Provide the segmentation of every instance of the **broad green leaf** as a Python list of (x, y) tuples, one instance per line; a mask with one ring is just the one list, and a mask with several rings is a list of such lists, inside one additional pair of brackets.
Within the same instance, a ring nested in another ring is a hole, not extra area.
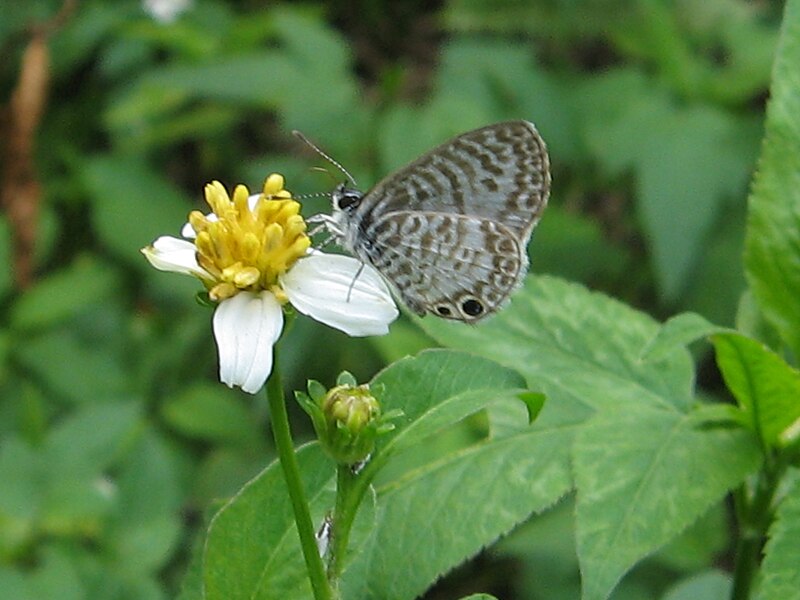
[(800, 372), (790, 366), (779, 356), (757, 341), (736, 333), (714, 335), (712, 339), (717, 355), (717, 362), (727, 386), (736, 398), (750, 425), (764, 443), (770, 446), (784, 445), (791, 442), (790, 428), (800, 422)]
[(733, 325), (736, 321), (738, 303), (747, 286), (742, 259), (744, 248), (746, 213), (746, 205), (742, 203), (738, 205), (728, 202), (724, 208), (724, 218), (716, 221), (709, 236), (705, 241), (696, 266), (687, 279), (686, 286), (680, 300), (680, 306), (684, 309), (702, 314), (712, 322), (727, 326)]
[(642, 353), (642, 360), (657, 362), (662, 356), (667, 355), (675, 346), (686, 346), (699, 339), (717, 333), (729, 331), (729, 329), (714, 325), (702, 316), (695, 313), (683, 313), (670, 318), (662, 325), (657, 334), (645, 348)]
[(492, 547), (492, 556), (499, 556), (501, 560), (512, 560), (519, 566), (516, 570), (514, 586), (520, 598), (544, 598), (555, 600), (574, 600), (580, 597), (580, 582), (574, 537), (574, 498), (571, 494), (545, 512), (530, 519)]
[(732, 588), (732, 580), (730, 574), (715, 570), (710, 570), (685, 579), (676, 584), (663, 596), (663, 600), (729, 600)]
[(620, 70), (602, 75), (583, 90), (586, 119), (589, 145), (609, 171), (613, 173), (632, 168), (636, 177), (637, 206), (652, 255), (657, 280), (664, 300), (674, 300), (685, 287), (687, 279), (697, 263), (709, 232), (726, 199), (742, 195), (754, 160), (753, 149), (760, 133), (757, 122), (742, 119), (711, 105), (693, 105), (677, 108), (669, 95), (635, 72)]
[[(140, 254), (141, 248), (150, 244), (158, 237), (164, 235), (178, 236), (192, 206), (181, 192), (157, 172), (143, 163), (140, 159), (116, 155), (91, 157), (83, 167), (83, 176), (92, 200), (94, 225), (100, 238), (106, 246), (133, 265), (146, 269), (147, 262)], [(200, 200), (202, 191), (198, 190), (196, 198)]]
[[(273, 464), (243, 489), (212, 521), (205, 556), (205, 583), (207, 598), (294, 598), (309, 593), (281, 471)], [(384, 386), (381, 402), (383, 410), (403, 409), (394, 431), (381, 437), (374, 458), (362, 473), (366, 476), (369, 469), (377, 470), (396, 451), (413, 445), (499, 399), (521, 404), (510, 392), (518, 392), (525, 382), (519, 375), (486, 359), (451, 351), (431, 350), (393, 364), (375, 377), (372, 384)], [(487, 525), (474, 529), (464, 540), (465, 544), (451, 552), (443, 552), (414, 576), (414, 585), (423, 591), (441, 574), (449, 570), (534, 511), (554, 502), (567, 488), (566, 465), (531, 493), (529, 482), (522, 474), (516, 475), (508, 486), (495, 480), (498, 469), (527, 471), (558, 452), (565, 464), (567, 444), (555, 444), (554, 440), (564, 436), (563, 428), (550, 425), (528, 442), (529, 450), (510, 442), (484, 453), (478, 443), (472, 461), (463, 459), (461, 450), (438, 459), (457, 462), (458, 478), (442, 469), (438, 462), (422, 464), (413, 471), (414, 497), (428, 502), (434, 485), (446, 489), (458, 484), (464, 473), (475, 472), (469, 485), (476, 495), (483, 494), (509, 505), (498, 520), (494, 511), (479, 511)], [(305, 485), (318, 517), (331, 506), (332, 465), (322, 458), (316, 445), (301, 450), (300, 459), (308, 461), (302, 472), (310, 479)], [(418, 543), (419, 533), (412, 527), (404, 528), (402, 519), (389, 525), (399, 538), (387, 547)], [(453, 506), (452, 517), (442, 518), (440, 528), (455, 527), (466, 517), (479, 518), (469, 501), (461, 512)], [(364, 507), (357, 513), (363, 537), (380, 529), (378, 523), (365, 525)], [(402, 479), (384, 484), (402, 491), (410, 486)], [(452, 497), (444, 492), (435, 494), (443, 503), (452, 504)], [(531, 430), (523, 413), (519, 431)], [(383, 508), (383, 497), (378, 489), (378, 508)], [(391, 575), (407, 580), (407, 573), (397, 572)], [(359, 560), (363, 553), (353, 553), (350, 559)], [(431, 472), (421, 483), (420, 472)], [(420, 510), (420, 519), (430, 514)], [(518, 459), (524, 466), (514, 466)]]
[(774, 68), (766, 121), (766, 131), (762, 154), (749, 202), (745, 258), (746, 273), (753, 293), (765, 316), (779, 331), (784, 341), (793, 351), (796, 356), (800, 356), (800, 273), (800, 88), (798, 84), (796, 67), (800, 62), (800, 3), (790, 0), (786, 5)]
[(117, 353), (99, 340), (85, 340), (79, 331), (50, 330), (27, 339), (25, 344), (14, 347), (15, 358), (49, 390), (51, 398), (64, 400), (76, 404), (87, 404), (105, 401), (129, 394), (132, 382)]
[(626, 249), (609, 241), (596, 219), (574, 212), (565, 211), (559, 206), (550, 205), (547, 209), (546, 217), (536, 228), (529, 249), (530, 261), (535, 271), (557, 275), (566, 279), (584, 283), (616, 281), (625, 276), (626, 269), (630, 269), (632, 256)]
[(131, 441), (131, 437), (139, 424), (142, 408), (138, 402), (129, 401), (88, 405), (75, 412), (51, 431), (45, 446), (48, 462), (55, 474), (67, 469), (72, 473), (100, 473), (114, 461)]
[(779, 334), (775, 328), (765, 318), (755, 299), (751, 289), (747, 289), (741, 296), (739, 300), (736, 317), (736, 330), (741, 333), (747, 336), (761, 341), (772, 348), (781, 348), (781, 339)]
[(658, 552), (653, 558), (658, 564), (683, 573), (694, 572), (705, 568), (716, 560), (729, 547), (732, 534), (729, 526), (730, 514), (728, 505), (723, 501), (714, 506), (684, 531)]
[(176, 458), (171, 447), (148, 427), (129, 450), (119, 469), (115, 509), (104, 533), (104, 540), (120, 564), (119, 571), (127, 574), (133, 579), (157, 573), (170, 559), (180, 540), (181, 528), (181, 492)]
[(241, 395), (223, 388), (217, 384), (197, 383), (180, 392), (163, 404), (161, 410), (166, 422), (183, 434), (195, 438), (243, 446), (250, 445), (257, 442), (261, 434), (257, 428), (258, 424), (253, 414), (243, 405)]
[(4, 565), (0, 565), (0, 590), (3, 590), (3, 594), (10, 598), (17, 600), (38, 600), (38, 596), (34, 590), (30, 579), (20, 571)]
[(640, 560), (673, 539), (716, 503), (758, 466), (760, 457), (754, 436), (743, 430), (700, 429), (701, 418), (694, 414), (685, 415), (642, 405), (621, 410), (598, 413), (577, 435), (574, 452), (574, 464), (577, 492), (576, 526), (578, 551), (583, 581), (583, 599), (590, 600), (606, 598), (624, 573)]
[[(203, 558), (204, 599), (209, 600), (245, 600), (305, 599), (312, 596), (305, 568), (282, 470), (276, 460), (240, 490), (215, 516), (210, 525)], [(330, 461), (315, 442), (300, 448), (297, 455), (306, 495), (311, 503), (313, 521), (320, 524), (322, 516), (333, 504), (332, 477), (334, 470)]]
[(404, 415), (395, 421), (396, 428), (391, 432), (378, 438), (377, 455), (387, 451), (395, 452), (419, 443), (427, 437), (435, 433), (496, 401), (514, 400), (525, 388), (525, 380), (513, 371), (485, 359), (461, 353), (444, 350), (427, 350), (414, 357), (408, 357), (393, 364), (375, 377), (372, 383), (385, 386), (385, 391), (380, 399), (383, 412), (400, 408)]
[(800, 546), (797, 541), (800, 537), (800, 478), (795, 470), (790, 472), (794, 480), (788, 492), (783, 498), (777, 510), (775, 519), (770, 528), (768, 541), (765, 550), (765, 557), (762, 564), (760, 584), (755, 595), (756, 600), (797, 600), (800, 596)]
[(106, 468), (112, 465), (130, 442), (139, 423), (141, 408), (136, 402), (89, 405), (84, 407), (52, 431), (43, 449), (42, 510), (41, 518), (53, 522), (76, 523), (82, 520), (90, 521), (106, 515), (113, 505), (114, 497), (106, 485), (99, 484)]
[(579, 423), (595, 411), (644, 405), (683, 412), (691, 405), (693, 369), (689, 353), (684, 347), (674, 347), (658, 364), (643, 362), (638, 357), (659, 330), (659, 324), (650, 317), (604, 295), (555, 278), (528, 276), (524, 287), (512, 296), (509, 306), (485, 322), (473, 327), (430, 318), (419, 321), (424, 330), (441, 344), (487, 357), (522, 374), (532, 390), (544, 392), (551, 408), (555, 407), (567, 422)]
[(479, 593), (481, 594), (473, 594), (469, 596), (463, 597), (462, 600), (497, 600), (495, 597), (489, 594)]
[(11, 313), (11, 326), (16, 329), (27, 329), (47, 327), (103, 302), (109, 297), (117, 292), (121, 283), (118, 273), (107, 265), (87, 256), (78, 260), (67, 268), (60, 270), (39, 281), (16, 302)]
[(86, 585), (81, 581), (74, 559), (66, 548), (53, 546), (44, 548), (39, 559), (40, 564), (31, 577), (31, 583), (36, 592), (35, 597), (40, 599), (83, 600), (87, 597)]
[(3, 483), (0, 489), (0, 555), (9, 556), (16, 554), (19, 550), (29, 545), (36, 532), (36, 520), (43, 502), (42, 481), (46, 466), (42, 457), (23, 440), (15, 434), (4, 436), (3, 443), (0, 447), (0, 479)]
[(376, 523), (361, 551), (347, 567), (342, 583), (343, 597), (401, 600), (416, 598), (438, 578), (504, 535), (531, 515), (552, 505), (570, 489), (569, 452), (573, 429), (559, 420), (559, 415), (547, 403), (537, 420), (514, 435), (489, 439), (416, 468), (397, 480), (385, 482), (377, 488), (378, 502)]

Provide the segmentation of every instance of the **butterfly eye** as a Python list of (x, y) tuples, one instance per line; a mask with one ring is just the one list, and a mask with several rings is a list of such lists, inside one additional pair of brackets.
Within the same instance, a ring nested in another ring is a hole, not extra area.
[(346, 210), (354, 208), (359, 204), (363, 196), (361, 192), (357, 190), (345, 188), (338, 190), (338, 192), (334, 197), (335, 204), (339, 209)]

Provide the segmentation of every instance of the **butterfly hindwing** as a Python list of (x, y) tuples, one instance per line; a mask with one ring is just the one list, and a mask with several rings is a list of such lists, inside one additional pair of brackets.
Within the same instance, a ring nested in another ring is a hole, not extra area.
[(359, 256), (372, 265), (396, 288), (410, 308), (420, 314), (429, 313), (458, 320), (475, 321), (497, 309), (519, 282), (527, 266), (526, 250), (520, 247), (512, 231), (501, 224), (486, 218), (430, 211), (396, 211), (380, 218), (364, 233), (369, 242), (356, 250)]

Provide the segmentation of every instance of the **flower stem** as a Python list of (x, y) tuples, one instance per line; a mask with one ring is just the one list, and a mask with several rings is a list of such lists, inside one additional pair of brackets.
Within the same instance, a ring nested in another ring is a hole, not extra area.
[(334, 596), (325, 574), (325, 569), (319, 551), (305, 493), (293, 444), (278, 365), (276, 348), (275, 358), (271, 375), (267, 383), (266, 390), (270, 412), (272, 429), (281, 466), (283, 471), (291, 501), (301, 545), (315, 600), (333, 600)]

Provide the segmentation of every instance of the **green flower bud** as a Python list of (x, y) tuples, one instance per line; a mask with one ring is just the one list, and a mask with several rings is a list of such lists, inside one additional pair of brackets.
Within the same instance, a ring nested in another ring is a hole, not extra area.
[(331, 456), (340, 464), (354, 465), (367, 459), (373, 450), (377, 436), (393, 429), (393, 425), (386, 421), (399, 415), (397, 410), (388, 415), (381, 415), (381, 408), (376, 395), (377, 390), (370, 390), (369, 385), (358, 385), (351, 374), (344, 372), (339, 376), (336, 386), (326, 391), (322, 385), (315, 381), (308, 381), (308, 394), (296, 393), (298, 401), (311, 418), (319, 440)]

